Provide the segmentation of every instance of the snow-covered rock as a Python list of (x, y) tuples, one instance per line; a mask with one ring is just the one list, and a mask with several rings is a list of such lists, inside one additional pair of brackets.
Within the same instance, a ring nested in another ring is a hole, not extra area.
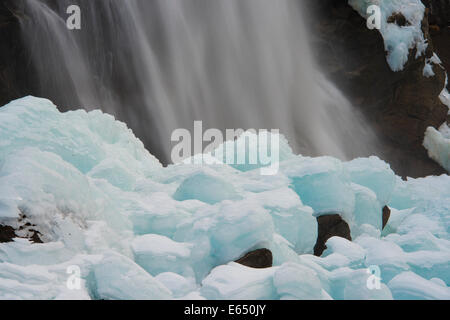
[[(379, 31), (383, 37), (386, 51), (388, 52), (387, 61), (390, 67), (394, 71), (401, 71), (408, 61), (411, 49), (416, 49), (416, 58), (423, 54), (428, 45), (422, 31), (422, 22), (426, 8), (420, 0), (349, 0), (349, 4), (363, 17), (369, 17), (373, 12), (368, 12), (368, 8), (373, 5), (379, 6), (381, 17), (381, 23)], [(394, 14), (401, 14), (406, 20), (406, 25), (399, 25), (388, 20)]]

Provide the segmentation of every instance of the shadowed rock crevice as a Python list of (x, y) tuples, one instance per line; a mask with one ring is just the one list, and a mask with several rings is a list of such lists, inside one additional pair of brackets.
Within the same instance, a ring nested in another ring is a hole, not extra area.
[(388, 206), (384, 206), (382, 212), (382, 229), (384, 229), (389, 220), (391, 213), (391, 211), (389, 207)]
[(321, 256), (323, 252), (326, 248), (326, 241), (330, 238), (336, 236), (344, 238), (350, 241), (352, 240), (351, 235), (350, 229), (347, 223), (337, 213), (332, 215), (327, 215), (321, 216), (317, 218), (318, 226), (318, 236), (316, 244), (314, 248), (314, 255)]
[(259, 250), (252, 251), (246, 254), (241, 258), (235, 261), (235, 262), (248, 267), (255, 268), (268, 268), (272, 267), (273, 263), (273, 257), (271, 251), (267, 249), (257, 249)]

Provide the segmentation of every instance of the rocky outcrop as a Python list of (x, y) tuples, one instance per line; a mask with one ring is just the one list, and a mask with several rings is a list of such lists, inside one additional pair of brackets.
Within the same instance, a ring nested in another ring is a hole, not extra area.
[(317, 59), (323, 70), (363, 114), (375, 131), (380, 140), (380, 146), (377, 155), (389, 162), (396, 173), (402, 176), (410, 176), (415, 177), (445, 173), (445, 170), (431, 160), (422, 145), (426, 128), (430, 126), (438, 127), (447, 119), (447, 107), (443, 105), (438, 97), (444, 86), (446, 73), (440, 67), (434, 66), (436, 76), (428, 78), (422, 76), (426, 58), (430, 57), (435, 49), (428, 31), (429, 26), (426, 18), (423, 24), (424, 32), (428, 39), (429, 45), (425, 56), (415, 59), (415, 51), (410, 51), (410, 59), (402, 72), (393, 72), (387, 64), (383, 38), (377, 30), (369, 30), (364, 19), (348, 5), (348, 0), (325, 0), (320, 2), (310, 1), (311, 8), (315, 13), (309, 23), (312, 28), (311, 38), (317, 53)]
[(19, 219), (13, 224), (15, 227), (7, 225), (0, 225), (0, 243), (12, 242), (14, 238), (21, 238), (30, 240), (33, 243), (44, 243), (41, 239), (41, 233), (37, 230), (37, 226), (31, 223), (27, 217), (22, 211), (19, 215)]
[(273, 263), (273, 257), (271, 251), (267, 249), (257, 249), (259, 250), (252, 251), (248, 253), (241, 258), (236, 261), (235, 262), (248, 267), (255, 268), (268, 268), (272, 267)]
[(348, 224), (337, 214), (327, 215), (321, 216), (317, 218), (318, 226), (318, 236), (316, 244), (314, 248), (314, 255), (321, 256), (323, 252), (326, 248), (326, 241), (330, 238), (336, 236), (344, 238), (351, 241), (351, 232)]
[(9, 226), (0, 225), (0, 243), (10, 242), (16, 237), (15, 232), (13, 228)]

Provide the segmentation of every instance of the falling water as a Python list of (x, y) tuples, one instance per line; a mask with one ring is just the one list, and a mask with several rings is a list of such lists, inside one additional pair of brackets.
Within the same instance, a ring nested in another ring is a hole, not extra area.
[[(172, 145), (170, 139), (172, 131), (177, 128), (192, 128), (194, 120), (202, 120), (204, 128), (280, 129), (287, 137), (296, 151), (306, 155), (332, 155), (345, 159), (370, 153), (374, 141), (362, 118), (333, 84), (326, 79), (315, 65), (303, 21), (301, 0), (95, 0), (25, 0), (26, 15), (22, 20), (24, 40), (31, 53), (40, 84), (41, 95), (52, 99), (61, 106), (82, 107), (87, 109), (100, 108), (126, 122), (145, 143), (151, 152), (167, 161)], [(77, 3), (81, 9), (81, 30), (66, 29), (67, 6)]]

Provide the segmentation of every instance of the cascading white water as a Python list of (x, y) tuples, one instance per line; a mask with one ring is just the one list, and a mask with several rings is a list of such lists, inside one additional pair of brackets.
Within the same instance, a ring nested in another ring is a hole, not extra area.
[[(60, 105), (90, 109), (101, 108), (128, 123), (154, 154), (167, 159), (172, 145), (170, 139), (172, 131), (177, 128), (192, 128), (194, 120), (202, 120), (204, 128), (280, 129), (287, 137), (296, 151), (306, 155), (331, 155), (345, 159), (373, 152), (373, 137), (361, 117), (334, 85), (325, 78), (314, 64), (303, 20), (301, 1), (285, 0), (93, 0), (25, 0), (27, 16), (22, 21), (25, 42), (32, 53), (34, 63), (40, 80), (42, 95), (53, 99)], [(75, 3), (81, 7), (83, 29), (70, 31), (66, 27), (66, 8)]]

